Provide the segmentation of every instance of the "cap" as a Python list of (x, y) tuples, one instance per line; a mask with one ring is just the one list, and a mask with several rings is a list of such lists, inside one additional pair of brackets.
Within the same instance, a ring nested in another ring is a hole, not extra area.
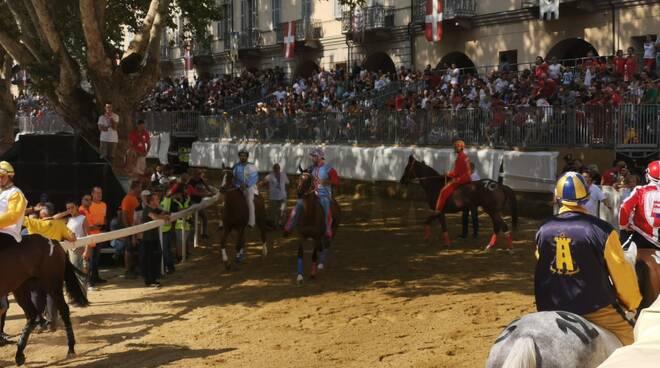
[(152, 194), (151, 191), (147, 190), (143, 190), (141, 193), (141, 196), (148, 196)]

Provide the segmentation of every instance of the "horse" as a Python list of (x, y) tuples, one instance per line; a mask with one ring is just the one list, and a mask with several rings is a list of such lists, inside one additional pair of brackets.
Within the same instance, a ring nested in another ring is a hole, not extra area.
[[(500, 231), (504, 231), (508, 244), (508, 250), (512, 248), (512, 239), (508, 227), (501, 214), (502, 209), (508, 203), (512, 218), (512, 229), (516, 229), (518, 220), (516, 195), (511, 188), (488, 179), (478, 181), (465, 184), (457, 188), (446, 203), (443, 212), (435, 213), (429, 216), (425, 223), (425, 239), (429, 240), (431, 233), (430, 226), (433, 220), (439, 219), (442, 229), (445, 246), (450, 247), (450, 240), (447, 229), (445, 213), (449, 213), (467, 210), (475, 211), (480, 207), (489, 215), (492, 221), (494, 230), (489, 243), (485, 249), (489, 249), (495, 246), (497, 239), (497, 235)], [(446, 178), (424, 163), (416, 160), (411, 154), (407, 165), (401, 178), (400, 183), (405, 185), (415, 180), (419, 181), (426, 193), (426, 199), (431, 209), (435, 210), (437, 200)]]
[(637, 311), (639, 311), (650, 306), (660, 295), (660, 251), (652, 249), (638, 249), (635, 268), (638, 278), (639, 287), (643, 298)]
[[(301, 173), (299, 177), (297, 188), (297, 195), (302, 201), (303, 209), (299, 216), (297, 225), (300, 243), (299, 241), (297, 260), (297, 283), (302, 284), (304, 279), (303, 274), (303, 267), (304, 245), (306, 239), (313, 239), (315, 244), (312, 256), (312, 265), (310, 274), (310, 278), (315, 279), (318, 270), (324, 269), (327, 258), (327, 250), (330, 245), (330, 240), (326, 236), (326, 228), (324, 211), (317, 197), (313, 183), (313, 177), (309, 171), (305, 171), (299, 168)], [(341, 212), (338, 204), (334, 198), (331, 201), (332, 225), (333, 234), (335, 234), (339, 225)]]
[[(236, 247), (235, 261), (237, 265), (241, 263), (245, 256), (244, 250), (245, 240), (245, 230), (248, 224), (249, 218), (249, 210), (244, 196), (240, 189), (233, 184), (234, 175), (232, 170), (223, 166), (222, 170), (223, 174), (222, 184), (220, 190), (224, 197), (224, 203), (221, 214), (223, 225), (223, 233), (221, 239), (221, 246), (222, 260), (227, 271), (231, 269), (231, 264), (229, 261), (226, 250), (227, 239), (233, 230), (237, 231), (238, 235)], [(254, 196), (256, 226), (259, 230), (262, 242), (262, 255), (265, 257), (268, 253), (268, 240), (267, 236), (268, 224), (264, 202), (261, 196)]]
[(573, 313), (558, 311), (534, 312), (511, 322), (496, 339), (490, 351), (486, 364), (486, 368), (578, 368), (595, 368), (609, 357), (611, 353), (622, 345), (616, 336), (610, 332)]
[(15, 299), (24, 312), (27, 320), (19, 338), (15, 361), (18, 366), (24, 365), (26, 358), (24, 352), (30, 335), (38, 323), (37, 311), (30, 298), (29, 284), (35, 280), (52, 298), (64, 323), (68, 342), (68, 349), (67, 358), (75, 358), (75, 339), (70, 317), (70, 311), (63, 294), (63, 286), (74, 303), (80, 307), (87, 307), (89, 303), (76, 275), (81, 273), (71, 263), (65, 251), (57, 242), (48, 240), (39, 235), (24, 236), (20, 244), (2, 244), (3, 237), (9, 235), (2, 234), (0, 238), (0, 296), (13, 292)]

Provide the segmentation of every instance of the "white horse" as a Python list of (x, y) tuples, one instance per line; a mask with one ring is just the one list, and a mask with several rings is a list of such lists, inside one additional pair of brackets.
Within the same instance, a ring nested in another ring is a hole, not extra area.
[(491, 350), (485, 368), (595, 368), (609, 357), (611, 353), (622, 345), (615, 335), (575, 314), (559, 311), (539, 312), (526, 315), (508, 325), (496, 340)]
[[(485, 368), (595, 368), (608, 358), (622, 344), (614, 334), (598, 326), (575, 314), (561, 311), (531, 313), (510, 323), (499, 336), (492, 347)], [(636, 244), (627, 242), (624, 252), (627, 261), (634, 267), (637, 251)]]

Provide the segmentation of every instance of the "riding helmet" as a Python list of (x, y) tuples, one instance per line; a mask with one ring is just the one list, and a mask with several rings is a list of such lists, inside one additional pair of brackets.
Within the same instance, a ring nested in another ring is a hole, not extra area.
[(646, 173), (646, 177), (649, 183), (652, 183), (660, 187), (660, 160), (658, 160), (651, 162), (647, 167)]
[(0, 175), (3, 175), (14, 176), (15, 172), (13, 167), (9, 162), (5, 161), (1, 161), (0, 164)]
[(589, 188), (583, 176), (576, 172), (569, 171), (562, 175), (557, 182), (555, 190), (555, 197), (563, 204), (577, 206), (575, 205), (583, 206), (589, 199)]

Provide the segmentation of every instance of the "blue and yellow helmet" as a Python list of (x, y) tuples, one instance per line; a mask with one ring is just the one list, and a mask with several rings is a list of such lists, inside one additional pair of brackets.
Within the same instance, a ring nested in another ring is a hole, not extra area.
[(566, 172), (558, 179), (555, 190), (555, 196), (562, 204), (569, 205), (584, 205), (589, 199), (589, 188), (583, 176), (576, 172)]

